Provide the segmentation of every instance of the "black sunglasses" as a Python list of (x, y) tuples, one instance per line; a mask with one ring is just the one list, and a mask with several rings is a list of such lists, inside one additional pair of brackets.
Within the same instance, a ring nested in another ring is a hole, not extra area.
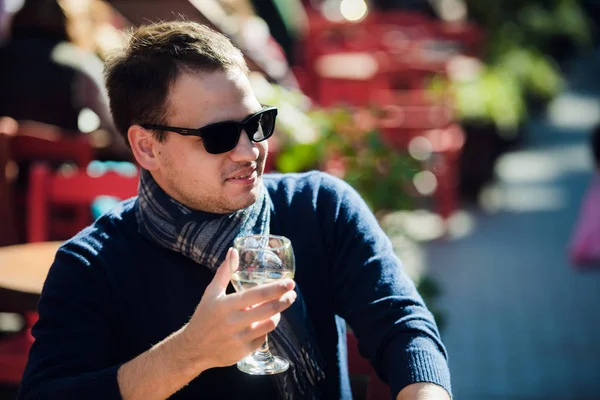
[(225, 121), (212, 124), (196, 129), (183, 128), (150, 124), (139, 124), (145, 129), (168, 131), (174, 132), (186, 136), (195, 136), (200, 137), (207, 152), (213, 154), (219, 154), (231, 151), (235, 148), (239, 140), (242, 130), (246, 132), (249, 138), (253, 142), (260, 142), (269, 138), (274, 132), (277, 109), (276, 107), (265, 107), (256, 113), (249, 116), (240, 122), (234, 121)]

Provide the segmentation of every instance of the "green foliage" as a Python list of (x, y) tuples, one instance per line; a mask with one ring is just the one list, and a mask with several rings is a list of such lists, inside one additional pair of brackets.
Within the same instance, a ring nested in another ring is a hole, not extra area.
[(320, 143), (297, 143), (286, 147), (279, 153), (276, 162), (277, 170), (283, 173), (287, 173), (312, 170), (320, 162), (322, 154)]
[(514, 0), (492, 1), (466, 0), (470, 16), (484, 27), (488, 33), (490, 53), (488, 58), (493, 58), (495, 54), (502, 54), (502, 43), (508, 42), (520, 47), (530, 47), (547, 50), (551, 43), (552, 38), (559, 35), (565, 37), (571, 45), (583, 49), (592, 43), (591, 34), (591, 21), (585, 14), (578, 0)]
[(560, 70), (552, 55), (569, 49), (583, 49), (591, 44), (591, 24), (577, 0), (504, 0), (500, 2), (482, 2), (478, 0), (466, 0), (472, 18), (481, 24), (486, 33), (486, 55), (479, 68), (466, 77), (462, 75), (451, 77), (450, 82), (437, 77), (432, 83), (432, 89), (440, 93), (443, 89), (454, 99), (460, 120), (493, 122), (500, 131), (516, 130), (528, 115), (527, 111), (531, 101), (541, 104), (547, 103), (562, 89), (563, 81)]
[(554, 97), (562, 87), (562, 79), (558, 68), (550, 59), (534, 49), (514, 48), (509, 49), (503, 54), (498, 57), (496, 68), (502, 71), (508, 71), (516, 81), (515, 83), (526, 93), (540, 100), (547, 101)]
[(576, 0), (556, 0), (552, 1), (528, 1), (518, 10), (519, 14), (519, 22), (525, 33), (526, 41), (539, 47), (543, 48), (547, 47), (549, 38), (553, 36), (560, 35), (566, 37), (572, 45), (580, 48), (584, 48), (590, 45), (592, 41), (591, 36), (591, 23)]
[(448, 81), (440, 77), (433, 79), (431, 87), (433, 91), (440, 93), (444, 92), (449, 94), (453, 100), (458, 118), (463, 121), (492, 121), (500, 131), (516, 130), (525, 118), (527, 114), (527, 110), (521, 83), (516, 75), (498, 67), (494, 68), (484, 67), (479, 73), (469, 79)]
[(408, 188), (412, 185), (412, 178), (420, 169), (419, 163), (407, 154), (386, 145), (382, 140), (379, 132), (369, 127), (362, 129), (356, 120), (357, 116), (352, 110), (337, 108), (339, 109), (317, 110), (310, 114), (319, 129), (314, 141), (310, 143), (288, 143), (281, 149), (276, 162), (277, 169), (282, 172), (295, 172), (319, 169), (334, 173), (340, 176), (358, 191), (374, 212), (412, 208), (412, 203)]
[(391, 148), (383, 143), (378, 132), (371, 131), (366, 136), (360, 148), (349, 147), (345, 155), (347, 172), (344, 179), (358, 191), (366, 202), (374, 211), (389, 210), (400, 210), (412, 208), (412, 199), (407, 194), (407, 189), (419, 167), (414, 159)]

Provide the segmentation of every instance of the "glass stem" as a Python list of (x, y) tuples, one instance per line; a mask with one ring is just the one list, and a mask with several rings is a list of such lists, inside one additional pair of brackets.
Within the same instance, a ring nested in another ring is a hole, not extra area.
[(254, 352), (253, 357), (255, 359), (258, 361), (267, 362), (273, 359), (273, 356), (270, 351), (268, 343), (268, 335), (265, 339), (265, 341), (261, 346), (261, 347)]

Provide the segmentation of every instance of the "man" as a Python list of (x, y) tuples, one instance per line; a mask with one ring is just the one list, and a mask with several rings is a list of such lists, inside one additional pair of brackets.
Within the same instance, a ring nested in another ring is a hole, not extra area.
[[(126, 136), (141, 170), (139, 196), (124, 202), (60, 248), (50, 271), (39, 304), (39, 320), (33, 331), (35, 339), (18, 398), (23, 399), (200, 399), (262, 399), (351, 399), (345, 349), (345, 323), (352, 327), (362, 350), (391, 388), (390, 399), (449, 399), (450, 383), (446, 353), (432, 317), (394, 255), (390, 243), (359, 195), (343, 182), (322, 173), (262, 176), (269, 136), (273, 133), (276, 109), (260, 106), (251, 88), (242, 54), (223, 36), (193, 22), (166, 22), (138, 28), (123, 51), (106, 63), (106, 80), (115, 124)], [(229, 286), (230, 277), (239, 262), (237, 253), (228, 249), (236, 236), (250, 232), (279, 234), (291, 238), (296, 256), (296, 281), (282, 280), (235, 294)], [(267, 335), (278, 338), (271, 351), (290, 355), (290, 371), (272, 376), (251, 376), (238, 371), (234, 364), (261, 346)]]

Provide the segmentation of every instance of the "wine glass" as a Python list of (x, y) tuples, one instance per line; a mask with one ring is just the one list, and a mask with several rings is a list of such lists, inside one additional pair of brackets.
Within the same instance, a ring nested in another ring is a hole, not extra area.
[[(291, 241), (286, 237), (274, 235), (252, 235), (239, 237), (234, 240), (234, 248), (239, 252), (239, 267), (233, 274), (231, 280), (233, 287), (239, 292), (276, 280), (294, 277), (295, 267), (295, 261)], [(289, 361), (281, 357), (272, 355), (269, 348), (267, 339), (264, 344), (252, 354), (237, 363), (238, 369), (251, 375), (269, 375), (284, 372), (289, 368)]]

